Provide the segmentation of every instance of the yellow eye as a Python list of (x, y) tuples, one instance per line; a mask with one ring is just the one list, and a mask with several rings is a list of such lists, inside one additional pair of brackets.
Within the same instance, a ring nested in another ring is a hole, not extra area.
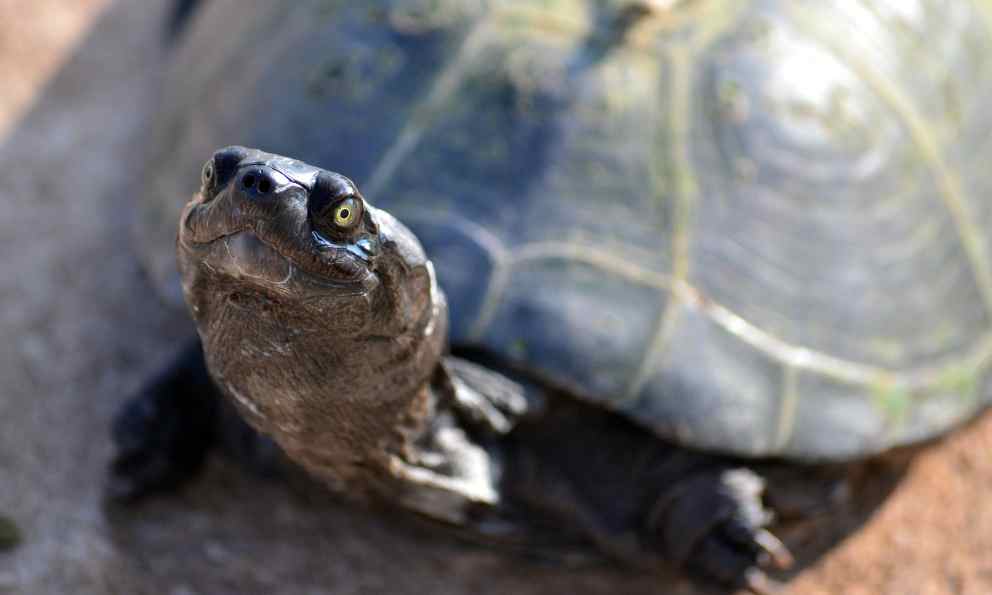
[(360, 218), (360, 206), (358, 202), (355, 198), (347, 198), (334, 207), (333, 216), (335, 225), (342, 228), (350, 228), (357, 224)]
[(210, 187), (213, 182), (214, 176), (214, 168), (213, 161), (211, 158), (204, 166), (202, 172), (202, 183), (204, 187)]

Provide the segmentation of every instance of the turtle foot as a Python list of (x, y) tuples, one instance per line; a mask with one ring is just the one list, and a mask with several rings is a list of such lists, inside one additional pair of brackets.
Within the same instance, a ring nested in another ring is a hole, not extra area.
[(499, 435), (508, 433), (514, 426), (519, 418), (527, 414), (529, 406), (524, 387), (506, 377), (471, 362), (453, 357), (446, 357), (439, 371), (442, 375), (439, 379), (445, 389), (443, 393), (451, 397), (455, 411), (471, 425), (489, 432)]
[(115, 453), (109, 468), (105, 496), (110, 502), (121, 503), (130, 502), (152, 493), (174, 488), (191, 477), (200, 469), (213, 442), (218, 397), (206, 371), (198, 345), (189, 349), (165, 371), (153, 380), (137, 395), (127, 401), (113, 421), (112, 431)]
[(761, 504), (765, 480), (747, 469), (727, 469), (694, 476), (675, 486), (661, 497), (650, 518), (650, 525), (669, 559), (682, 566), (686, 572), (699, 581), (737, 589), (746, 589), (756, 594), (763, 595), (779, 592), (779, 585), (767, 576), (766, 570), (788, 568), (794, 561), (783, 543), (766, 529), (773, 515)]

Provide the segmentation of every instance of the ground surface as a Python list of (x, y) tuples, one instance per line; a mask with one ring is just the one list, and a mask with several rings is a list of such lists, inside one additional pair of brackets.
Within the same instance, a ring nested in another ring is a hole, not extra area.
[[(518, 561), (442, 539), (384, 517), (327, 502), (307, 501), (284, 486), (260, 481), (221, 461), (214, 461), (202, 481), (173, 498), (159, 500), (124, 515), (108, 515), (100, 506), (101, 473), (111, 451), (106, 430), (112, 411), (188, 330), (184, 322), (161, 311), (130, 250), (127, 209), (146, 125), (147, 85), (157, 51), (159, 1), (125, 0), (103, 12), (105, 0), (78, 2), (0, 0), (0, 81), (0, 206), (0, 346), (0, 514), (10, 515), (24, 532), (24, 544), (0, 557), (0, 593), (168, 593), (174, 595), (201, 593), (657, 593), (690, 592), (659, 577), (633, 577), (602, 570), (569, 571)], [(792, 581), (789, 594), (992, 594), (992, 419), (987, 417), (922, 455), (897, 490), (860, 529)]]

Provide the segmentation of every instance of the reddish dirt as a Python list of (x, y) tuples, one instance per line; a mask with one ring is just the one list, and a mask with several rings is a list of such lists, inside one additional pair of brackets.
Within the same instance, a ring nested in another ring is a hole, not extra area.
[[(792, 581), (787, 591), (797, 595), (854, 594), (963, 594), (976, 595), (992, 593), (992, 464), (992, 416), (988, 416), (921, 454), (905, 479), (871, 519), (856, 532)], [(36, 93), (68, 54), (102, 7), (108, 3), (104, 0), (76, 0), (70, 3), (58, 0), (0, 0), (0, 23), (4, 23), (0, 41), (0, 78), (5, 86), (0, 98), (0, 135), (19, 118)], [(22, 498), (33, 498), (30, 493), (21, 493)], [(103, 548), (98, 555), (110, 556)]]
[(987, 415), (976, 423), (923, 453), (915, 462), (909, 474), (894, 493), (859, 531), (793, 582), (790, 592), (799, 595), (822, 595), (842, 593), (853, 595), (891, 594), (896, 595), (986, 595), (992, 592), (992, 427), (992, 417)]

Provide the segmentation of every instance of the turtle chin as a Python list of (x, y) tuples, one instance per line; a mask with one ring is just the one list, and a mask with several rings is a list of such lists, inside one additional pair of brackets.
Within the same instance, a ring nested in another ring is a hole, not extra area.
[(270, 324), (290, 330), (295, 334), (318, 333), (330, 339), (334, 337), (352, 337), (367, 332), (372, 317), (372, 304), (380, 282), (370, 270), (366, 270), (354, 280), (342, 281), (314, 271), (313, 263), (302, 264), (247, 228), (204, 242), (187, 241), (181, 230), (177, 250), (184, 295), (202, 335), (210, 328), (230, 333), (227, 323), (242, 324), (248, 319), (259, 321), (266, 317)]
[(278, 293), (289, 292), (295, 268), (292, 262), (249, 231), (241, 231), (220, 238), (203, 247), (205, 254), (200, 256), (201, 262), (217, 274), (224, 276), (234, 281), (242, 281)]

